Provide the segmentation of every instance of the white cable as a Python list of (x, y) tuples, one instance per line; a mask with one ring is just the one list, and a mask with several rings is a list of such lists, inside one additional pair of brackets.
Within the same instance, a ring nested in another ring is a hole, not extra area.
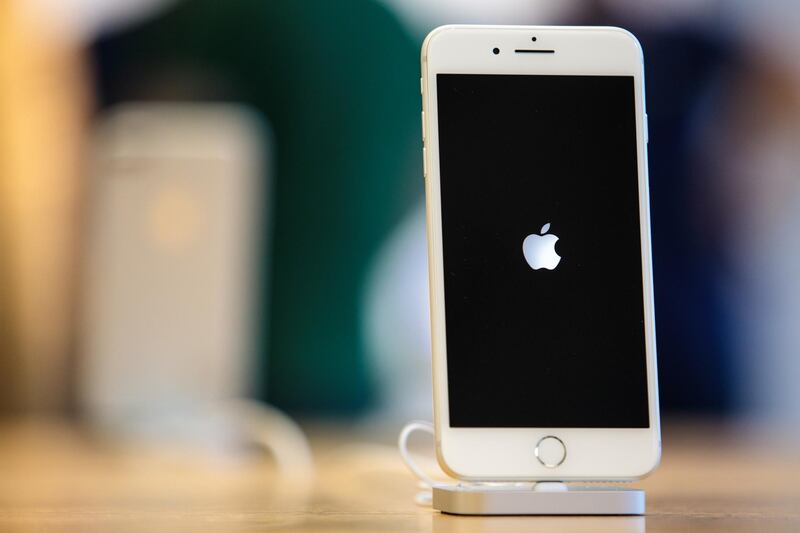
[(224, 404), (223, 413), (228, 419), (236, 421), (249, 440), (271, 453), (274, 459), (283, 493), (298, 498), (304, 498), (311, 494), (315, 477), (315, 470), (312, 452), (308, 440), (299, 425), (281, 411), (267, 404), (248, 400), (232, 400)]
[(414, 476), (419, 480), (421, 488), (425, 489), (415, 495), (414, 500), (418, 505), (429, 506), (432, 504), (432, 493), (431, 491), (434, 487), (447, 486), (451, 484), (436, 481), (425, 473), (417, 464), (413, 459), (408, 449), (408, 440), (411, 434), (417, 431), (425, 432), (435, 437), (434, 425), (426, 421), (412, 421), (405, 425), (401, 431), (398, 440), (398, 446), (399, 452), (404, 463)]
[[(412, 458), (408, 448), (408, 440), (411, 434), (417, 431), (423, 431), (435, 437), (435, 432), (433, 424), (429, 422), (416, 420), (406, 424), (401, 431), (398, 440), (398, 448), (402, 459), (406, 466), (419, 481), (420, 487), (425, 489), (415, 495), (414, 500), (418, 505), (427, 506), (432, 506), (432, 489), (436, 487), (473, 487), (482, 485), (496, 487), (521, 488), (533, 488), (530, 482), (490, 482), (472, 483), (468, 482), (448, 483), (436, 481), (425, 473)], [(562, 490), (563, 485), (559, 483), (547, 483), (548, 486), (562, 485), (562, 487), (550, 488), (550, 490)], [(543, 486), (539, 490), (548, 490)]]
[(417, 431), (422, 431), (435, 436), (434, 428), (431, 423), (423, 421), (412, 421), (404, 426), (398, 438), (398, 444), (399, 452), (404, 462), (410, 471), (427, 487), (432, 488), (437, 482), (427, 475), (416, 463), (411, 456), (408, 450), (408, 440), (411, 434)]

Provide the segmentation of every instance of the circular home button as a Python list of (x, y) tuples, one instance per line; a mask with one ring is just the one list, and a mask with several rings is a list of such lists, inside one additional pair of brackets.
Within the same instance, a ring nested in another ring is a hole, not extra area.
[(538, 441), (535, 450), (535, 455), (541, 464), (548, 468), (554, 468), (562, 464), (566, 457), (566, 448), (563, 442), (558, 438), (554, 436), (545, 436)]

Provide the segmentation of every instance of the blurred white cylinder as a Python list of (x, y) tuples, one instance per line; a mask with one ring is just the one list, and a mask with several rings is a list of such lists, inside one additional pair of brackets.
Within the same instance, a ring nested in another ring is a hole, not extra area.
[(223, 433), (206, 415), (222, 400), (246, 395), (253, 363), (255, 273), (257, 208), (263, 191), (259, 180), (263, 174), (262, 133), (250, 112), (235, 106), (174, 104), (129, 104), (111, 111), (99, 124), (93, 151), (93, 172), (90, 185), (79, 392), (83, 409), (93, 423), (122, 432), (173, 436)]

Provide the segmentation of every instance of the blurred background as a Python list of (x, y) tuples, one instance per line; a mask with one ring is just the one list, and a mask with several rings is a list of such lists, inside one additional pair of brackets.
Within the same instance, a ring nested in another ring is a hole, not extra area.
[(420, 121), (419, 50), (425, 34), (442, 23), (621, 25), (636, 34), (644, 47), (650, 134), (650, 172), (661, 404), (665, 421), (693, 417), (756, 422), (783, 432), (800, 432), (800, 40), (800, 10), (793, 1), (517, 0), (347, 0), (6, 0), (0, 3), (0, 408), (7, 415), (47, 415), (81, 420), (117, 431), (141, 434), (219, 434), (205, 420), (218, 402), (244, 397), (274, 406), (299, 419), (352, 420), (396, 426), (408, 418), (431, 418), (430, 355)]

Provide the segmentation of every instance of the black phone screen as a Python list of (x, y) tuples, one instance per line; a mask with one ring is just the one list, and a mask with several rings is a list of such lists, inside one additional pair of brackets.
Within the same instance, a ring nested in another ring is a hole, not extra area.
[(494, 75), (438, 74), (437, 79), (449, 414), (451, 427), (649, 428), (635, 112), (634, 78), (629, 76)]

